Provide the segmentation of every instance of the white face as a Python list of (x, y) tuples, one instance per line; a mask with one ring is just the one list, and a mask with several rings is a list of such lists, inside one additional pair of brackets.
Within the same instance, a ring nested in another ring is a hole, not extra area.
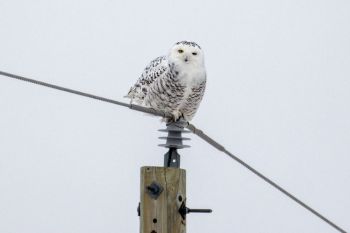
[(191, 45), (185, 44), (179, 43), (181, 44), (175, 44), (171, 49), (168, 56), (172, 61), (177, 63), (178, 64), (201, 66), (205, 65), (204, 64), (204, 55), (202, 51), (199, 47)]

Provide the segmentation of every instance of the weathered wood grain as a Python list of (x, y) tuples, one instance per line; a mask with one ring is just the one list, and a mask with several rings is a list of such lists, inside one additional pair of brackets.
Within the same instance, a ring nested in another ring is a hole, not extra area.
[[(182, 169), (159, 167), (141, 167), (141, 197), (140, 214), (141, 212), (140, 221), (141, 219), (140, 230), (141, 233), (186, 233), (186, 221), (182, 219), (181, 215), (179, 214), (178, 210), (182, 202), (186, 200), (186, 171)], [(153, 181), (161, 185), (164, 189), (157, 199), (152, 198), (147, 191), (147, 186), (151, 185)]]

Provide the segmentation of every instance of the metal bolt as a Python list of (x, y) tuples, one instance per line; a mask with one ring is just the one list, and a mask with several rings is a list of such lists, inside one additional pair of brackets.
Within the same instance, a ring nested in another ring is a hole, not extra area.
[(147, 191), (147, 193), (152, 197), (150, 198), (157, 199), (159, 197), (163, 190), (163, 187), (159, 184), (155, 182), (152, 182), (151, 185), (150, 185), (146, 187)]

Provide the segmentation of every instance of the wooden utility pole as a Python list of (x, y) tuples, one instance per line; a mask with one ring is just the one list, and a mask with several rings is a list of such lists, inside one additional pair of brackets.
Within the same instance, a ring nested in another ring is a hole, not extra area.
[(186, 207), (186, 171), (179, 168), (180, 164), (180, 156), (177, 152), (177, 149), (181, 149), (189, 146), (183, 145), (181, 141), (189, 139), (182, 137), (181, 133), (188, 133), (184, 129), (184, 121), (178, 121), (178, 122), (167, 125), (167, 129), (159, 131), (168, 132), (168, 137), (159, 137), (162, 139), (166, 139), (166, 144), (159, 145), (164, 147), (169, 148), (169, 152), (165, 154), (164, 161), (164, 167), (155, 167), (147, 166), (141, 168), (141, 195), (139, 208), (138, 210), (140, 218), (140, 233), (186, 233), (186, 214), (193, 212), (202, 213), (209, 213), (212, 211), (208, 209), (190, 209)]
[(186, 174), (185, 170), (176, 168), (154, 167), (141, 167), (141, 203), (140, 207), (141, 219), (141, 233), (186, 233), (186, 221), (179, 212), (180, 207), (186, 201)]

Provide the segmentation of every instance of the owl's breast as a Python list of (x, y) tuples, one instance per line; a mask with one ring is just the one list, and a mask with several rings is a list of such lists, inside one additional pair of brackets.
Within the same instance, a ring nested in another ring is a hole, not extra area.
[(206, 77), (206, 74), (205, 69), (185, 69), (187, 70), (180, 71), (178, 74), (178, 78), (181, 83), (182, 84), (186, 86), (194, 86), (198, 85), (204, 81), (205, 81)]
[(179, 81), (184, 88), (183, 97), (182, 101), (185, 102), (189, 97), (192, 93), (193, 89), (197, 89), (205, 80), (206, 79), (206, 75), (205, 70), (200, 70), (195, 71), (185, 72), (179, 73)]

